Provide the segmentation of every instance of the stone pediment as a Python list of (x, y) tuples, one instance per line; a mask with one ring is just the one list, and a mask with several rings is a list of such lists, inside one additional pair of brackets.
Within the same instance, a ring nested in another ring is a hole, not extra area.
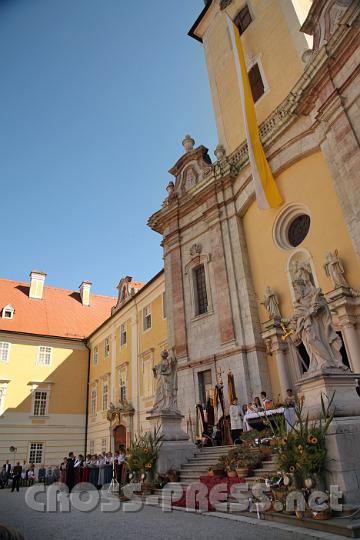
[(312, 5), (301, 29), (301, 31), (309, 35), (312, 35), (314, 39), (313, 46), (313, 52), (315, 52), (325, 44), (336, 30), (342, 18), (347, 10), (353, 2), (353, 0), (318, 0), (312, 4)]
[(186, 152), (169, 171), (175, 178), (175, 192), (178, 197), (181, 196), (196, 186), (203, 178), (205, 172), (211, 168), (211, 160), (208, 154), (208, 149), (202, 145), (201, 145), (195, 149), (188, 149)]

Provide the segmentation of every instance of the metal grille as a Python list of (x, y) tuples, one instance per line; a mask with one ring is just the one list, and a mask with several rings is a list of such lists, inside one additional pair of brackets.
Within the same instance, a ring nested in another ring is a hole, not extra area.
[(197, 299), (197, 314), (199, 315), (207, 312), (208, 308), (208, 304), (206, 287), (205, 270), (203, 264), (194, 270), (195, 280)]

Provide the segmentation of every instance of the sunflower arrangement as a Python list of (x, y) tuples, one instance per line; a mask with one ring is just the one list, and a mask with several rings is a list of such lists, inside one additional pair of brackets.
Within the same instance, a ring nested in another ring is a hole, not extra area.
[(163, 437), (160, 433), (160, 428), (154, 428), (154, 430), (149, 432), (140, 433), (140, 435), (135, 436), (130, 445), (127, 466), (128, 470), (133, 473), (139, 479), (144, 472), (151, 476), (155, 473), (157, 460)]
[(278, 468), (282, 473), (286, 474), (290, 473), (293, 477), (297, 486), (300, 487), (304, 486), (305, 480), (311, 478), (316, 481), (322, 477), (325, 468), (326, 454), (325, 437), (334, 415), (334, 411), (332, 406), (334, 394), (325, 406), (323, 395), (321, 397), (322, 413), (319, 422), (309, 421), (308, 417), (303, 414), (303, 400), (298, 401), (295, 408), (296, 416), (296, 424), (291, 432), (286, 433), (284, 424), (279, 422), (274, 429), (278, 443), (276, 458)]

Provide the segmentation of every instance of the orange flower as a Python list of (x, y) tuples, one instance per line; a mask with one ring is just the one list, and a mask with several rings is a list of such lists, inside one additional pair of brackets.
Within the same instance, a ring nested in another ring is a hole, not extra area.
[(148, 448), (144, 448), (143, 450), (144, 454), (148, 454), (149, 453), (149, 449)]
[(151, 469), (152, 468), (152, 464), (151, 463), (147, 463), (145, 466), (146, 469)]

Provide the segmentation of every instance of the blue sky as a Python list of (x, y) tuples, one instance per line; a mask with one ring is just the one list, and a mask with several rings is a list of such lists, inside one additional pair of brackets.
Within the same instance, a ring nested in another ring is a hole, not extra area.
[(0, 0), (0, 163), (2, 251), (0, 277), (27, 280), (31, 268), (47, 272), (47, 284), (76, 290), (82, 279), (92, 279), (94, 292), (113, 295), (120, 276), (131, 275), (138, 280), (149, 280), (162, 266), (161, 237), (146, 226), (147, 218), (159, 208), (166, 194), (165, 188), (170, 178), (168, 171), (182, 153), (181, 139), (188, 131), (198, 143), (208, 146), (212, 157), (217, 140), (203, 48), (186, 34), (203, 7), (203, 0), (136, 0)]

